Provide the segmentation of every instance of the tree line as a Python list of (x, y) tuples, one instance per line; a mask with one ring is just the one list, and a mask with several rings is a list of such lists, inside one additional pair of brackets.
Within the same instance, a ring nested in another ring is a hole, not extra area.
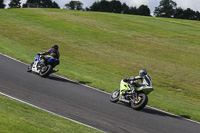
[(182, 7), (177, 7), (177, 3), (171, 0), (161, 0), (159, 6), (155, 8), (154, 14), (156, 17), (160, 17), (175, 18), (181, 19), (198, 20), (199, 22), (200, 18), (200, 13), (199, 11), (195, 11), (189, 8), (185, 9), (181, 8)]
[(135, 5), (135, 7), (130, 7), (125, 3), (121, 3), (120, 1), (116, 0), (109, 1), (103, 0), (95, 2), (90, 6), (91, 7), (86, 10), (92, 11), (107, 12), (117, 13), (128, 14), (141, 15), (146, 16), (150, 16), (150, 9), (145, 5), (141, 5), (138, 9)]
[(65, 5), (67, 9), (74, 10), (81, 10), (90, 11), (107, 12), (118, 13), (127, 14), (142, 15), (146, 16), (150, 16), (150, 9), (145, 5), (141, 5), (139, 8), (135, 7), (129, 7), (126, 3), (122, 3), (118, 0), (106, 1), (108, 0), (100, 0), (102, 1), (97, 1), (92, 4), (89, 8), (87, 6), (84, 10), (83, 7), (83, 3), (79, 1), (71, 1), (67, 4)]
[[(83, 8), (83, 3), (79, 1), (75, 0), (71, 0), (69, 3), (65, 4), (66, 9), (73, 10), (91, 11), (106, 12), (118, 13), (125, 14), (140, 15), (147, 16), (151, 16), (150, 13), (151, 13), (149, 7), (146, 5), (142, 5), (137, 8), (136, 6), (134, 7), (129, 7), (126, 3), (122, 3), (118, 0), (113, 0), (109, 1), (105, 0), (96, 1), (89, 7)], [(195, 11), (189, 8), (185, 9), (181, 8), (182, 7), (177, 7), (177, 3), (172, 0), (161, 0), (159, 6), (155, 7), (154, 16), (157, 17), (161, 17), (174, 18), (183, 19), (196, 20), (200, 20), (200, 13), (199, 11)], [(58, 4), (54, 1), (50, 0), (27, 0), (27, 2), (22, 5), (23, 8), (31, 7), (46, 8), (60, 8)], [(20, 0), (10, 0), (12, 1), (8, 4), (10, 8), (21, 8), (21, 4)], [(4, 0), (0, 0), (0, 8), (5, 8)]]
[[(22, 0), (11, 0), (9, 4), (8, 3), (9, 8), (25, 8), (30, 7), (45, 8), (60, 8), (58, 4), (54, 1), (50, 0), (27, 0), (26, 3), (24, 3), (21, 7), (21, 3), (20, 1)], [(3, 1), (5, 0), (0, 0), (0, 8), (5, 8), (6, 5), (5, 5)]]

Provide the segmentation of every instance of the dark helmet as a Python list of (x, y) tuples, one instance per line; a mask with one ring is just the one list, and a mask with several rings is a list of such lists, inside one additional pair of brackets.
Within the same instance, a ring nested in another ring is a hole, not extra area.
[(52, 48), (59, 50), (58, 49), (58, 45), (54, 44), (53, 46), (52, 44)]
[(142, 76), (147, 75), (147, 71), (144, 69), (143, 69), (139, 71), (139, 75)]

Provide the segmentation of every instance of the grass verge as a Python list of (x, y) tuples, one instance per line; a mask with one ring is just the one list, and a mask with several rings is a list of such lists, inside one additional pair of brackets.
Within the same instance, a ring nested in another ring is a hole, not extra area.
[(3, 133), (8, 133), (12, 132), (19, 133), (56, 133), (56, 132), (60, 133), (64, 133), (68, 132), (73, 133), (96, 133), (101, 132), (85, 126), (60, 117), (46, 112), (36, 108), (19, 102), (14, 100), (12, 100), (4, 96), (0, 95), (0, 132)]

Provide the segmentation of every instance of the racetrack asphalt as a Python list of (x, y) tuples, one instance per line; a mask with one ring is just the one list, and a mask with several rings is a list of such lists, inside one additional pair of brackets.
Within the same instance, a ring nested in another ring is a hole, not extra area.
[(47, 78), (41, 78), (38, 74), (30, 73), (26, 72), (26, 65), (11, 59), (0, 54), (0, 92), (1, 92), (24, 101), (32, 104), (60, 115), (80, 122), (91, 126), (101, 130), (105, 132), (112, 133), (196, 133), (200, 132), (200, 124), (193, 122), (187, 120), (180, 117), (147, 107), (140, 111), (137, 111), (124, 104), (118, 103), (111, 103), (109, 99), (109, 94), (104, 93), (79, 84), (75, 82), (71, 81), (55, 75), (51, 75)]

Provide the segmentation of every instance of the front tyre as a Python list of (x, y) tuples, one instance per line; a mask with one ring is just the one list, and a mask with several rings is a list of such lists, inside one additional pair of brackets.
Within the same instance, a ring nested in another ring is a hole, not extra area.
[(142, 93), (138, 93), (138, 98), (136, 99), (131, 100), (131, 107), (136, 110), (140, 110), (144, 108), (146, 105), (148, 101), (148, 98), (146, 94)]
[(33, 63), (32, 63), (28, 65), (27, 68), (27, 72), (31, 72), (32, 70)]
[(50, 74), (52, 73), (53, 67), (50, 65), (48, 65), (44, 67), (43, 66), (42, 71), (41, 69), (39, 73), (41, 77), (46, 77)]
[(111, 93), (110, 97), (110, 101), (113, 102), (117, 102), (119, 99), (120, 93), (120, 89), (117, 89)]

